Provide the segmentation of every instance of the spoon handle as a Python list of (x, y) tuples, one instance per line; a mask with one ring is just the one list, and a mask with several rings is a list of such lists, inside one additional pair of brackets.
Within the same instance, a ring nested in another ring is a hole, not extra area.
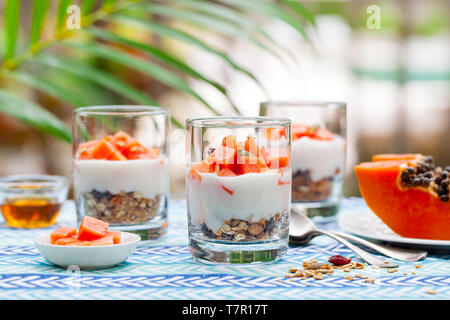
[(427, 252), (423, 250), (419, 250), (402, 248), (398, 248), (390, 247), (373, 243), (364, 239), (348, 234), (337, 232), (332, 233), (352, 242), (360, 244), (372, 249), (384, 255), (398, 260), (412, 262), (418, 261), (423, 259), (427, 256)]
[(377, 266), (381, 268), (389, 268), (398, 267), (398, 265), (387, 261), (384, 261), (364, 250), (352, 244), (346, 240), (339, 236), (333, 233), (321, 230), (317, 230), (317, 232), (321, 234), (326, 235), (336, 240), (341, 243), (347, 247), (359, 256), (364, 260), (371, 265)]

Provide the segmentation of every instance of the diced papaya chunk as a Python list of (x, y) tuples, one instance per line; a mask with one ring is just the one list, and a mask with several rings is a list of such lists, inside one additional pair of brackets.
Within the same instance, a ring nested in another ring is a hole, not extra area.
[(205, 160), (201, 161), (202, 162), (192, 164), (191, 167), (189, 174), (189, 178), (195, 180), (201, 181), (202, 179), (200, 173), (211, 173), (215, 172), (215, 170), (214, 165), (209, 163)]
[(75, 240), (77, 241), (67, 243), (66, 246), (91, 246), (91, 242), (89, 241), (85, 241)]
[(108, 235), (106, 235), (103, 237), (95, 240), (91, 240), (90, 243), (91, 246), (96, 246), (113, 245), (114, 243), (114, 239), (112, 234)]
[(287, 136), (286, 128), (267, 128), (267, 129), (263, 131), (263, 136), (268, 140), (280, 140), (282, 137), (286, 138)]
[(128, 146), (137, 141), (135, 139), (126, 133), (122, 131), (118, 131), (113, 137), (111, 141), (111, 142), (118, 150), (122, 152), (124, 149), (128, 148)]
[(107, 231), (106, 235), (109, 236), (107, 235), (112, 235), (113, 239), (113, 243), (116, 244), (120, 244), (121, 242), (121, 232), (119, 231)]
[(63, 238), (67, 238), (77, 234), (77, 230), (75, 228), (69, 227), (61, 227), (51, 233), (50, 237), (52, 245), (53, 243), (54, 245), (56, 241)]
[(324, 128), (322, 128), (314, 126), (309, 126), (301, 124), (293, 124), (291, 128), (292, 140), (296, 140), (301, 138), (304, 137), (308, 137), (312, 139), (323, 140), (333, 140), (334, 138), (334, 134), (330, 131)]
[(288, 151), (284, 149), (280, 148), (270, 148), (272, 149), (268, 149), (266, 157), (269, 158), (270, 156), (270, 164), (269, 164), (271, 169), (276, 169), (289, 166), (290, 161), (290, 157)]
[(255, 173), (260, 173), (268, 170), (269, 169), (265, 162), (261, 157), (257, 157), (245, 155), (238, 154), (236, 173), (238, 174)]
[(134, 142), (126, 146), (126, 148), (122, 149), (122, 152), (124, 156), (131, 160), (140, 158), (140, 156), (149, 152), (148, 148), (147, 148), (139, 142), (138, 141), (134, 141)]
[(137, 159), (155, 159), (159, 156), (160, 152), (159, 148), (152, 148), (150, 149), (146, 149), (148, 150), (144, 153), (138, 154), (136, 155)]
[(236, 149), (237, 147), (237, 145), (234, 136), (230, 135), (226, 136), (225, 136), (222, 141), (222, 146), (229, 148)]
[(77, 159), (83, 160), (87, 160), (91, 159), (91, 150), (95, 147), (96, 147), (99, 142), (100, 141), (94, 140), (90, 141), (89, 141), (81, 143), (78, 147), (76, 154)]
[(85, 216), (82, 221), (79, 229), (78, 236), (78, 240), (87, 240), (85, 241), (95, 240), (104, 237), (106, 234), (109, 224), (100, 220), (87, 216)]
[(250, 137), (250, 135), (245, 142), (245, 150), (254, 156), (259, 156), (259, 149), (256, 143), (256, 141), (254, 137)]
[(90, 242), (88, 241), (84, 241), (78, 240), (76, 236), (74, 235), (71, 236), (66, 238), (63, 238), (59, 239), (53, 244), (57, 245), (72, 246), (89, 246), (90, 244)]
[(232, 177), (237, 176), (235, 172), (227, 168), (225, 168), (221, 170), (217, 173), (218, 176), (225, 177)]
[(123, 154), (118, 151), (114, 151), (108, 156), (107, 160), (116, 161), (120, 161), (127, 160), (127, 159)]
[(113, 145), (109, 142), (105, 140), (101, 140), (91, 151), (90, 154), (93, 159), (108, 159), (112, 154), (113, 153), (117, 151)]
[(210, 156), (210, 161), (213, 165), (218, 164), (220, 169), (227, 168), (233, 171), (235, 171), (234, 170), (236, 166), (236, 149), (220, 146), (218, 146)]

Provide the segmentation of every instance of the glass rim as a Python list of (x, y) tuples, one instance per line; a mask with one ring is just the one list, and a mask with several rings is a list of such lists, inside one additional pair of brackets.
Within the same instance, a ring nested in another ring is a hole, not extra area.
[(310, 100), (312, 101), (306, 100), (285, 100), (287, 101), (279, 100), (270, 100), (259, 103), (261, 107), (267, 107), (271, 106), (278, 107), (320, 107), (326, 108), (329, 107), (342, 108), (346, 108), (347, 104), (346, 102), (338, 101), (318, 101)]
[[(49, 175), (32, 174), (28, 175), (12, 175), (0, 178), (0, 188), (9, 188), (26, 184), (27, 185), (35, 186), (37, 187), (32, 189), (64, 188), (69, 186), (69, 180), (66, 176)], [(30, 189), (23, 188), (24, 191)]]
[[(227, 128), (259, 128), (282, 127), (291, 125), (292, 123), (291, 119), (280, 117), (258, 116), (217, 116), (213, 117), (206, 117), (190, 118), (186, 120), (187, 126), (192, 127), (222, 128), (226, 127)], [(249, 123), (249, 121), (257, 121), (254, 123)]]
[(169, 115), (169, 110), (163, 107), (159, 106), (137, 105), (97, 105), (95, 106), (80, 107), (73, 110), (76, 116), (77, 115), (87, 116), (92, 115), (100, 115), (121, 116), (128, 115), (132, 116), (143, 115), (158, 115), (160, 114), (165, 115)]

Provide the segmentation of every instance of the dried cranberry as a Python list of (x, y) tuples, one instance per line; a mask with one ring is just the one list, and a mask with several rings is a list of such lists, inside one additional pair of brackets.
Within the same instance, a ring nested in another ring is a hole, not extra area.
[(332, 263), (334, 265), (345, 265), (351, 262), (351, 258), (346, 258), (340, 255), (334, 255), (329, 258), (328, 262)]

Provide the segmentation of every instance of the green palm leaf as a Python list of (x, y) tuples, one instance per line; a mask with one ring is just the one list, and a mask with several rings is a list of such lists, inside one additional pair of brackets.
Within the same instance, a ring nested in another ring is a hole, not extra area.
[(19, 97), (7, 91), (0, 89), (0, 111), (4, 112), (35, 128), (52, 135), (65, 141), (71, 143), (71, 133), (67, 126), (51, 113), (34, 103), (25, 99)]
[[(301, 4), (287, 0), (151, 0), (59, 0), (54, 13), (49, 12), (50, 0), (33, 0), (31, 26), (28, 37), (29, 46), (16, 54), (19, 31), (20, 5), (32, 3), (15, 0), (6, 0), (4, 10), (4, 62), (0, 69), (0, 83), (8, 84), (8, 91), (0, 89), (0, 111), (11, 115), (33, 127), (69, 142), (71, 138), (67, 127), (52, 114), (38, 105), (12, 93), (18, 84), (44, 92), (74, 107), (88, 105), (102, 101), (108, 103), (120, 98), (139, 104), (159, 105), (154, 99), (121, 80), (111, 71), (106, 71), (94, 62), (104, 59), (134, 69), (171, 88), (193, 97), (214, 114), (220, 113), (187, 83), (186, 76), (207, 84), (210, 88), (219, 92), (226, 98), (235, 112), (239, 113), (224, 86), (158, 46), (141, 40), (135, 40), (93, 25), (101, 21), (103, 25), (131, 26), (156, 36), (185, 43), (213, 55), (250, 79), (265, 92), (267, 92), (256, 76), (245, 67), (220, 50), (194, 35), (176, 27), (174, 23), (181, 21), (219, 35), (242, 39), (283, 60), (281, 53), (292, 54), (255, 22), (260, 18), (274, 18), (285, 22), (307, 38), (304, 28), (305, 21), (314, 25), (314, 16)], [(64, 26), (67, 16), (67, 9), (73, 3), (81, 6), (83, 28), (79, 30), (69, 30)], [(95, 39), (135, 49), (149, 57), (143, 58), (95, 41)], [(46, 29), (45, 21), (55, 21), (55, 34), (42, 40), (42, 31)], [(54, 47), (61, 49), (52, 53), (42, 53)], [(182, 127), (181, 123), (172, 116), (172, 122), (177, 126)], [(13, 80), (14, 86), (6, 83)], [(89, 58), (81, 60), (79, 56)]]
[(77, 49), (85, 51), (90, 54), (100, 58), (104, 58), (134, 69), (148, 75), (172, 88), (189, 94), (199, 101), (216, 115), (220, 114), (207, 102), (187, 85), (185, 81), (170, 71), (163, 68), (155, 64), (150, 63), (146, 60), (141, 58), (137, 58), (107, 46), (93, 43), (88, 43), (72, 42), (64, 42), (63, 44)]
[[(140, 104), (151, 105), (158, 105), (156, 101), (149, 97), (115, 77), (105, 72), (100, 71), (88, 65), (72, 60), (58, 57), (51, 55), (42, 55), (33, 60), (39, 63), (46, 65), (50, 67), (57, 68), (76, 75), (80, 77), (94, 82), (122, 95), (130, 100)], [(172, 123), (181, 128), (184, 126), (172, 116)]]
[(239, 113), (236, 107), (228, 95), (225, 87), (203, 75), (179, 59), (165, 52), (157, 47), (128, 39), (100, 28), (92, 27), (85, 30), (90, 34), (99, 38), (132, 47), (139, 49), (147, 53), (170, 66), (176, 68), (184, 73), (207, 83), (216, 89), (224, 95), (235, 110)]
[(72, 1), (73, 0), (60, 0), (59, 3), (56, 16), (56, 25), (57, 33), (61, 28), (62, 30), (66, 17), (67, 13), (67, 9)]
[(15, 55), (15, 49), (17, 40), (19, 24), (20, 18), (19, 20), (20, 10), (20, 1), (14, 0), (7, 0), (6, 2), (4, 14), (5, 50), (5, 61), (11, 58)]
[(31, 29), (30, 40), (30, 44), (32, 45), (36, 44), (39, 40), (41, 35), (45, 20), (45, 19), (49, 5), (49, 0), (35, 0), (34, 2)]
[(44, 92), (69, 104), (76, 107), (85, 106), (89, 104), (87, 101), (83, 100), (80, 96), (73, 92), (63, 88), (56, 84), (47, 80), (43, 80), (38, 77), (33, 75), (29, 73), (16, 70), (10, 73), (9, 75), (11, 78)]
[(237, 38), (242, 38), (254, 44), (260, 48), (270, 53), (281, 60), (283, 59), (278, 53), (266, 45), (250, 33), (246, 32), (246, 29), (239, 25), (230, 24), (217, 17), (213, 17), (194, 11), (189, 11), (182, 8), (163, 6), (165, 5), (147, 4), (138, 4), (128, 10), (145, 10), (150, 13), (168, 17), (182, 21), (185, 21), (193, 25), (204, 29), (213, 30), (222, 34)]
[(111, 20), (120, 23), (141, 27), (151, 32), (195, 46), (205, 51), (215, 55), (222, 59), (237, 71), (242, 73), (252, 79), (264, 92), (268, 92), (261, 83), (249, 70), (235, 62), (225, 53), (207, 44), (196, 37), (188, 33), (175, 28), (137, 17), (133, 17), (121, 14), (118, 14), (111, 17)]

